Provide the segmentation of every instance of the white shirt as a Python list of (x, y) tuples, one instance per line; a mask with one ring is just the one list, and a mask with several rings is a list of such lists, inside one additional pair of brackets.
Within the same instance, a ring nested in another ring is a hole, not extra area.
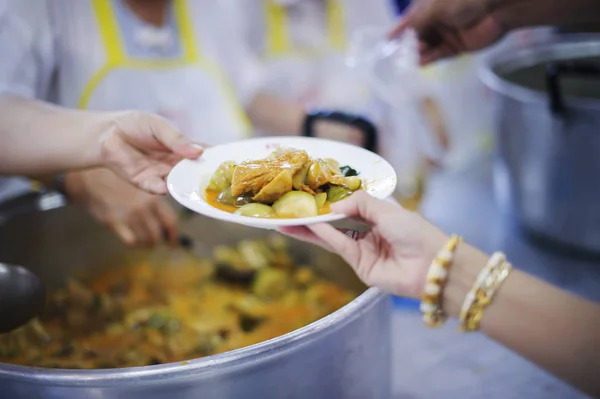
[[(107, 56), (101, 37), (98, 19), (90, 0), (0, 0), (0, 53), (2, 57), (0, 64), (0, 93), (10, 93), (50, 101), (66, 107), (77, 108), (80, 103), (81, 93), (90, 80), (106, 63)], [(235, 3), (229, 0), (186, 0), (195, 40), (200, 54), (218, 66), (232, 85), (236, 96), (243, 106), (247, 105), (261, 89), (263, 84), (263, 74), (262, 65), (245, 43)], [(138, 19), (124, 5), (123, 0), (104, 0), (112, 2), (122, 32), (124, 49), (138, 58), (160, 59), (169, 57), (169, 44), (179, 43), (177, 26), (171, 32), (152, 27)], [(168, 85), (157, 83), (156, 88), (149, 91), (148, 84), (134, 72), (123, 76), (122, 96), (127, 98), (128, 109), (141, 109), (151, 112), (161, 112), (161, 103), (169, 101), (172, 105), (183, 93), (170, 91)], [(11, 192), (5, 191), (6, 183), (0, 179), (0, 201), (28, 187), (22, 180), (11, 180)], [(102, 109), (117, 110), (123, 101), (103, 103)], [(209, 143), (213, 137), (194, 137)], [(183, 104), (179, 106), (200, 107), (200, 104)], [(139, 105), (135, 98), (136, 90), (140, 92)], [(182, 74), (180, 83), (185, 84), (186, 74)], [(49, 140), (53, 132), (48, 132)]]
[[(287, 8), (289, 27), (289, 35), (293, 44), (315, 48), (328, 45), (327, 28), (326, 4), (328, 0), (275, 0)], [(349, 40), (355, 32), (363, 28), (377, 26), (385, 29), (392, 26), (395, 19), (391, 0), (339, 0), (345, 13), (345, 35)], [(252, 48), (259, 54), (264, 54), (266, 49), (265, 14), (264, 0), (238, 0), (238, 5), (246, 17), (247, 36)]]
[[(268, 39), (273, 33), (268, 31), (267, 8), (263, 0), (237, 0), (239, 9), (246, 17), (246, 36), (250, 46), (258, 56), (262, 57), (267, 73), (265, 86), (272, 93), (280, 97), (302, 102), (309, 107), (325, 107), (365, 113), (373, 118), (364, 101), (363, 84), (359, 82), (354, 72), (345, 65), (346, 51), (354, 35), (361, 29), (371, 27), (390, 27), (395, 19), (390, 0), (339, 0), (343, 13), (343, 30), (342, 35), (346, 40), (346, 48), (332, 48), (327, 10), (327, 5), (330, 0), (277, 0), (286, 10), (285, 30), (292, 48), (290, 54), (269, 54)], [(293, 50), (299, 48), (309, 48), (317, 52), (309, 56), (295, 54)]]

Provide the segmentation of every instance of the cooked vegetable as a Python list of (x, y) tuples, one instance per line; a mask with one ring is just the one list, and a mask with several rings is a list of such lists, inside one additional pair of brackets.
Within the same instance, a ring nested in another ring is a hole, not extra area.
[(239, 318), (239, 323), (240, 327), (244, 332), (249, 333), (256, 329), (259, 325), (263, 323), (267, 319), (260, 317), (254, 317), (247, 315), (240, 315)]
[[(289, 218), (317, 216), (321, 212), (327, 212), (327, 202), (335, 202), (362, 188), (363, 183), (356, 170), (349, 166), (340, 167), (339, 162), (332, 158), (310, 158), (306, 151), (281, 147), (272, 152), (267, 158), (258, 160), (249, 160), (233, 166), (229, 163), (223, 163), (215, 173), (213, 186), (228, 184), (218, 195), (207, 191), (206, 196), (207, 202), (219, 209), (239, 215), (254, 217), (282, 217)], [(272, 206), (273, 214), (267, 207), (248, 205), (251, 203)], [(312, 201), (308, 200), (311, 195)]]
[(316, 190), (321, 187), (328, 184), (339, 185), (343, 185), (343, 177), (336, 169), (331, 167), (324, 159), (318, 159), (309, 166), (306, 183), (311, 190)]
[(240, 207), (234, 214), (249, 217), (255, 217), (264, 218), (275, 217), (275, 212), (271, 207), (267, 205), (256, 203), (251, 203)]
[(349, 166), (342, 166), (340, 169), (342, 175), (347, 177), (354, 176), (358, 176), (359, 173), (356, 170)]
[(332, 203), (339, 201), (353, 193), (353, 191), (348, 189), (349, 188), (338, 186), (333, 186), (328, 190), (327, 195), (327, 200)]
[(294, 275), (294, 279), (295, 283), (303, 287), (305, 287), (309, 285), (315, 278), (315, 276), (313, 272), (310, 268), (306, 267), (299, 267)]
[(317, 188), (327, 183), (327, 176), (324, 174), (327, 172), (322, 170), (321, 165), (318, 161), (314, 161), (316, 162), (311, 163), (308, 169), (306, 180), (307, 185), (312, 188)]
[(324, 160), (331, 169), (334, 174), (337, 175), (342, 175), (342, 173), (340, 167), (339, 162), (331, 158), (325, 158)]
[(276, 269), (270, 269), (266, 268), (259, 271), (252, 285), (252, 291), (258, 298), (262, 299), (275, 300), (280, 298), (284, 295), (288, 288), (290, 281), (289, 275), (285, 271)]
[(306, 180), (306, 184), (313, 190), (318, 188), (324, 185), (329, 183), (331, 178), (333, 174), (329, 165), (323, 160), (319, 159), (312, 163), (309, 167)]
[(271, 204), (280, 198), (285, 194), (292, 191), (292, 176), (291, 172), (287, 170), (284, 170), (276, 176), (272, 181), (263, 187), (253, 199), (254, 201), (266, 204)]
[[(235, 249), (230, 247), (222, 246), (217, 247), (214, 251), (214, 256), (217, 261), (215, 274), (218, 279), (229, 282), (247, 284), (251, 282), (254, 277), (257, 270), (268, 267), (273, 260), (273, 250), (267, 244), (260, 241), (244, 240), (239, 243)], [(255, 206), (261, 204), (251, 204)]]
[(315, 197), (307, 193), (299, 191), (292, 191), (285, 195), (273, 204), (273, 208), (277, 216), (289, 218), (312, 217), (318, 215), (318, 209)]
[(221, 164), (217, 169), (213, 175), (208, 185), (207, 189), (210, 190), (220, 192), (231, 186), (233, 174), (235, 167), (235, 163), (232, 161), (228, 161)]
[(298, 267), (291, 258), (287, 239), (278, 234), (262, 240), (244, 240), (233, 246), (217, 246), (210, 261), (186, 256), (184, 264), (180, 259), (170, 264), (151, 265), (145, 262), (116, 265), (92, 280), (84, 282), (73, 280), (63, 288), (49, 295), (47, 307), (39, 317), (16, 331), (0, 335), (0, 362), (39, 367), (87, 369), (143, 366), (184, 361), (236, 349), (270, 339), (310, 323), (348, 303), (354, 297), (352, 293), (324, 280), (306, 266)]
[(351, 176), (349, 177), (345, 177), (343, 181), (344, 181), (344, 186), (348, 188), (348, 189), (352, 191), (356, 191), (360, 189), (362, 185), (362, 181), (359, 177), (355, 176)]
[(238, 244), (237, 249), (238, 253), (242, 256), (245, 262), (251, 267), (257, 270), (268, 267), (270, 262), (270, 255), (272, 251), (270, 249), (265, 243), (253, 240), (243, 240)]
[(237, 206), (242, 206), (248, 204), (253, 200), (247, 196), (243, 196), (235, 197), (231, 191), (231, 187), (228, 187), (222, 191), (217, 197), (217, 201), (223, 204)]
[(293, 188), (300, 191), (306, 185), (306, 181), (308, 170), (309, 165), (307, 164), (297, 172), (296, 173), (293, 177)]
[(317, 205), (317, 208), (320, 209), (324, 206), (326, 201), (327, 201), (327, 193), (323, 192), (323, 193), (316, 194), (314, 197)]
[(251, 283), (256, 273), (256, 269), (250, 268), (245, 265), (241, 267), (237, 267), (228, 263), (217, 263), (215, 270), (215, 276), (217, 280), (219, 280), (230, 283), (244, 284), (245, 285)]

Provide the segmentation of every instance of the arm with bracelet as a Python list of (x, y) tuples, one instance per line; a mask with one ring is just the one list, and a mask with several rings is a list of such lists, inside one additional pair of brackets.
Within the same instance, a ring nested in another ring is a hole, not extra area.
[[(451, 317), (460, 317), (461, 327), (466, 331), (480, 330), (493, 339), (508, 347), (539, 366), (595, 397), (600, 396), (600, 383), (598, 378), (600, 367), (600, 305), (560, 289), (519, 270), (508, 271), (509, 275), (500, 283), (485, 307), (469, 301), (469, 294), (474, 292), (477, 288), (475, 283), (482, 272), (482, 265), (488, 265), (493, 260), (477, 249), (465, 244), (457, 249), (455, 260), (443, 293), (444, 312)], [(474, 314), (466, 314), (470, 309), (480, 313), (473, 320)], [(497, 267), (506, 267), (508, 261), (504, 260)], [(485, 267), (483, 274), (491, 274)]]
[(448, 317), (459, 318), (459, 330), (468, 333), (480, 330), (487, 335), (576, 387), (594, 396), (600, 396), (600, 305), (575, 296), (514, 268), (503, 253), (486, 254), (464, 242), (456, 234), (450, 237), (416, 213), (410, 212), (393, 203), (376, 199), (363, 192), (357, 192), (348, 199), (332, 205), (332, 211), (362, 220), (371, 226), (371, 230), (365, 233), (350, 234), (327, 224), (285, 228), (283, 232), (302, 240), (316, 244), (339, 254), (349, 263), (364, 282), (399, 296), (421, 299), (421, 309), (424, 323), (431, 327), (440, 327)]

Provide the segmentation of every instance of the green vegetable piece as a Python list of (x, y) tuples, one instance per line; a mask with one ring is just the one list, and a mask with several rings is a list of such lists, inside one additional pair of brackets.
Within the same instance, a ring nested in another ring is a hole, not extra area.
[(333, 186), (328, 190), (327, 195), (327, 200), (332, 203), (339, 201), (348, 196), (352, 194), (353, 191), (352, 191), (345, 187), (339, 186)]
[(267, 218), (275, 216), (275, 211), (270, 206), (262, 204), (256, 203), (251, 203), (243, 206), (238, 209), (235, 213), (237, 215), (249, 217)]
[(346, 177), (356, 176), (360, 175), (359, 174), (356, 170), (351, 167), (346, 165), (347, 166), (344, 166), (340, 167), (341, 174)]
[(318, 210), (317, 203), (314, 196), (308, 193), (299, 191), (293, 191), (286, 194), (273, 204), (273, 208), (277, 216), (289, 218), (313, 217), (318, 215)]
[(324, 205), (327, 200), (327, 193), (319, 193), (314, 197), (317, 204), (318, 209), (321, 209)]
[(301, 190), (301, 189), (306, 183), (307, 176), (309, 165), (306, 165), (298, 171), (293, 177), (293, 188), (296, 190)]
[(155, 329), (160, 329), (164, 326), (166, 322), (166, 318), (159, 314), (153, 314), (148, 321), (148, 327)]
[(341, 172), (339, 162), (331, 158), (326, 158), (322, 160), (326, 161), (325, 162), (331, 169), (333, 173), (333, 174), (338, 175), (343, 173)]
[(282, 297), (287, 292), (290, 281), (289, 275), (283, 270), (271, 268), (266, 268), (259, 271), (251, 287), (252, 293), (261, 299), (272, 300), (276, 300)]
[(344, 186), (348, 188), (349, 190), (354, 191), (358, 190), (360, 189), (362, 185), (362, 181), (359, 177), (355, 176), (351, 176), (349, 177), (345, 177), (344, 180)]
[(231, 187), (230, 186), (221, 191), (217, 197), (217, 201), (223, 204), (235, 206), (242, 206), (251, 203), (252, 199), (248, 196), (235, 197), (232, 193)]
[(220, 192), (224, 190), (231, 185), (235, 163), (232, 161), (226, 161), (220, 165), (214, 173), (207, 187), (208, 190)]

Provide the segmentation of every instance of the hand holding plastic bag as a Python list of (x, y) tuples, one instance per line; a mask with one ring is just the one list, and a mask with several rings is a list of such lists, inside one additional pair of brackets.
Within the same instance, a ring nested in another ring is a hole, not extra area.
[(433, 91), (421, 73), (419, 62), (418, 43), (413, 32), (409, 31), (393, 40), (387, 39), (387, 30), (380, 28), (370, 28), (358, 32), (353, 38), (347, 60), (348, 65), (355, 68), (379, 98), (385, 102), (393, 114), (393, 119), (402, 125), (402, 131), (395, 134), (416, 134), (416, 147), (409, 150), (423, 152), (426, 157), (441, 164), (448, 146), (448, 140), (442, 114), (433, 95)]

